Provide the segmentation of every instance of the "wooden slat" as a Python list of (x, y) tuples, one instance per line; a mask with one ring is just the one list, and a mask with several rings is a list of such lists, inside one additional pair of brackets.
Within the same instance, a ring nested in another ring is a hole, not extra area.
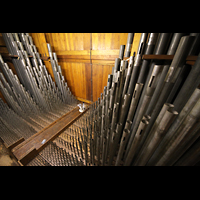
[(26, 165), (33, 157), (37, 155), (37, 153), (41, 151), (49, 142), (53, 140), (68, 126), (83, 114), (87, 109), (82, 113), (79, 112), (79, 108), (77, 106), (76, 108), (69, 112), (39, 132), (35, 134), (14, 148), (13, 149), (12, 151), (15, 157), (24, 165)]
[(74, 50), (70, 51), (57, 51), (56, 54), (59, 55), (80, 55), (78, 56), (83, 55), (90, 55), (90, 51), (88, 50)]
[(98, 59), (95, 59), (91, 60), (92, 64), (96, 64), (105, 65), (110, 65), (114, 66), (115, 60), (106, 60)]
[(58, 57), (58, 61), (64, 63), (65, 62), (80, 63), (88, 63), (89, 64), (90, 63), (90, 59), (84, 59), (85, 57), (82, 59), (78, 56), (77, 57), (79, 58), (73, 58), (66, 56), (67, 57), (62, 56), (64, 57), (60, 56), (56, 56)]
[(90, 58), (90, 50), (76, 50), (72, 51), (57, 51), (56, 53), (59, 60), (60, 58), (63, 59), (85, 59), (89, 60)]
[[(145, 59), (163, 60), (172, 60), (174, 57), (174, 55), (158, 55), (150, 54), (148, 55), (144, 55), (143, 54), (142, 59), (146, 60)], [(198, 56), (190, 55), (191, 56), (187, 56), (186, 61), (192, 61), (196, 61), (196, 60)], [(191, 62), (187, 62), (189, 63)]]
[(174, 56), (175, 55), (156, 55), (151, 54), (147, 55), (143, 55), (142, 58), (142, 59), (146, 60), (144, 59), (153, 59), (158, 60), (162, 59), (167, 60), (172, 60)]
[(196, 61), (196, 60), (198, 56), (190, 55), (188, 56), (187, 56), (186, 60), (189, 61)]
[(77, 100), (90, 104), (94, 103), (93, 102), (86, 99), (80, 98), (81, 97), (77, 97), (76, 96)]

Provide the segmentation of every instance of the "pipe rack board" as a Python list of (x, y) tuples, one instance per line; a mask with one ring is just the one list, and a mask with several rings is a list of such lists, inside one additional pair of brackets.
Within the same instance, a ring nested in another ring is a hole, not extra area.
[(32, 136), (14, 148), (12, 150), (13, 155), (15, 156), (20, 164), (25, 165), (37, 155), (43, 148), (47, 146), (48, 143), (58, 137), (61, 132), (88, 110), (88, 108), (83, 111), (85, 112), (79, 112), (79, 107), (77, 107), (72, 110), (61, 117), (57, 120), (52, 123), (51, 124)]

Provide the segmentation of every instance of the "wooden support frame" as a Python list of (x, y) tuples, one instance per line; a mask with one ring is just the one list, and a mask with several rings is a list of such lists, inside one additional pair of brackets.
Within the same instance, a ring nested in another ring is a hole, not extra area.
[[(146, 60), (150, 59), (157, 60), (173, 60), (174, 56), (175, 55), (158, 55), (150, 54), (148, 55), (144, 55), (143, 54), (142, 59)], [(186, 64), (193, 65), (194, 65), (195, 62), (198, 56), (190, 55), (191, 56), (187, 56), (186, 60)]]

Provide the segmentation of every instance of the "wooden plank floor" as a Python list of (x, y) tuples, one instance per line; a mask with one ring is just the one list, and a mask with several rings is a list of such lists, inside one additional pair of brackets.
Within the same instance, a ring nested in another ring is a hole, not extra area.
[(35, 134), (14, 148), (12, 150), (13, 154), (22, 165), (26, 165), (32, 159), (51, 141), (55, 139), (61, 132), (63, 130), (83, 114), (87, 109), (82, 113), (79, 112), (79, 107), (76, 107), (76, 108), (62, 116), (62, 117), (55, 121), (51, 124), (39, 132)]

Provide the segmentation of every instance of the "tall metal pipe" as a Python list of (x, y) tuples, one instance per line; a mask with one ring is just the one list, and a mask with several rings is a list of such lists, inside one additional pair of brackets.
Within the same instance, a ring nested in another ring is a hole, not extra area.
[(165, 136), (156, 150), (149, 161), (148, 160), (148, 165), (155, 165), (156, 162), (162, 154), (163, 153), (166, 146), (170, 141), (173, 136), (176, 132), (182, 123), (183, 121), (189, 113), (193, 107), (194, 107), (196, 103), (200, 98), (200, 89), (197, 88), (193, 93), (188, 101), (172, 125), (169, 129)]
[(134, 33), (128, 33), (127, 43), (126, 46), (125, 57), (129, 57), (131, 52), (132, 42), (133, 44)]
[(147, 146), (143, 150), (144, 153), (140, 155), (139, 159), (136, 159), (138, 160), (134, 162), (134, 165), (140, 166), (144, 166), (148, 161), (151, 156), (154, 152), (157, 147), (162, 139), (166, 133), (169, 127), (175, 118), (178, 114), (178, 112), (174, 111), (166, 111), (159, 123), (159, 124), (156, 129), (153, 136), (152, 136), (151, 140)]
[(180, 144), (183, 139), (184, 141), (184, 138), (191, 128), (195, 123), (197, 121), (200, 119), (200, 99), (199, 99), (196, 104), (191, 111), (187, 116), (180, 127), (179, 128), (176, 132), (176, 134), (172, 137), (170, 141), (166, 147), (166, 151), (165, 152), (162, 156), (160, 160), (155, 164), (158, 165), (158, 166), (167, 164), (170, 158), (170, 154), (171, 156), (179, 143)]

